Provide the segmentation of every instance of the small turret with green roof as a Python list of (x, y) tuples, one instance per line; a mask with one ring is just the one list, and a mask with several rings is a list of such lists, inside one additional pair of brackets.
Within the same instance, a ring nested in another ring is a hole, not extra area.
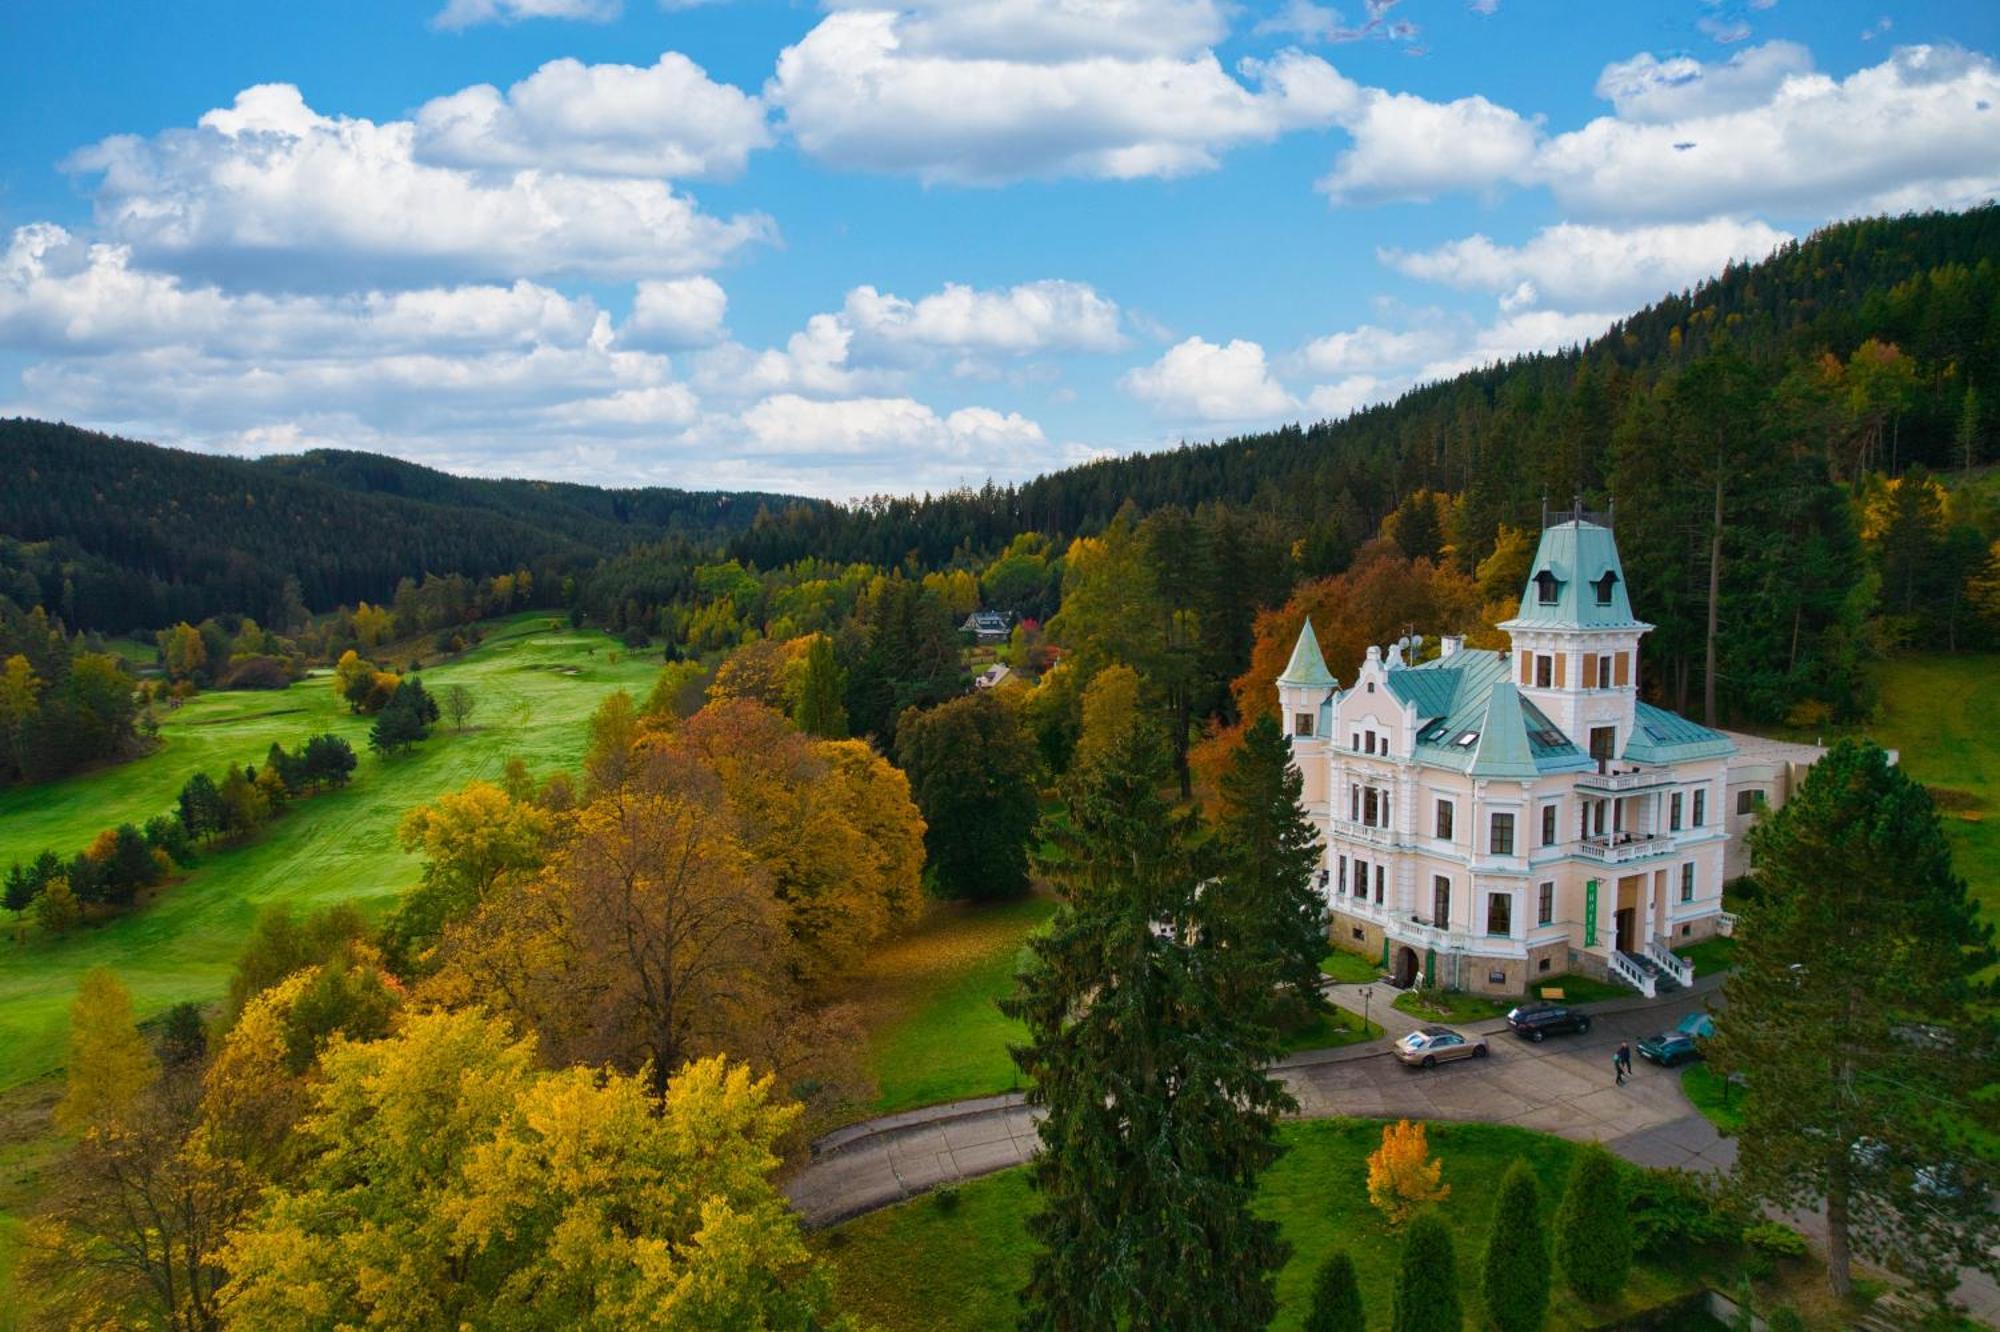
[(1287, 666), (1276, 682), (1280, 687), (1307, 688), (1333, 688), (1337, 682), (1327, 666), (1308, 617), (1303, 625)]

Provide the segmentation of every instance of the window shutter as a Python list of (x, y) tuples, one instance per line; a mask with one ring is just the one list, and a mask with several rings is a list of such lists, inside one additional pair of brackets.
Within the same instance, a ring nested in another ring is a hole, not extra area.
[(1565, 687), (1565, 672), (1567, 653), (1557, 653), (1554, 658), (1554, 686), (1559, 689)]
[(1585, 652), (1582, 659), (1582, 678), (1580, 682), (1582, 687), (1589, 688), (1595, 687), (1598, 677), (1598, 670), (1597, 666), (1598, 654), (1591, 652)]
[(1534, 654), (1525, 651), (1520, 654), (1520, 682), (1524, 687), (1532, 684), (1533, 659)]
[(1630, 683), (1629, 662), (1629, 654), (1620, 651), (1614, 658), (1614, 684), (1619, 688), (1625, 687)]

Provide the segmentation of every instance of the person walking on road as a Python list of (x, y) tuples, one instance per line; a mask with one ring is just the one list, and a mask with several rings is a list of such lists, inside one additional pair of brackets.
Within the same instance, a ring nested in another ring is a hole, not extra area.
[(1614, 1066), (1616, 1085), (1623, 1086), (1631, 1072), (1632, 1066), (1631, 1048), (1629, 1042), (1621, 1041), (1614, 1053)]

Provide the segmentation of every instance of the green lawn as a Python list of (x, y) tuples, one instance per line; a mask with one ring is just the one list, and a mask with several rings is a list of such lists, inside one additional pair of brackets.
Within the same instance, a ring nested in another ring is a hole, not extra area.
[(1583, 1004), (1633, 997), (1637, 992), (1625, 985), (1575, 973), (1567, 973), (1550, 977), (1538, 978), (1529, 991), (1529, 998), (1540, 998), (1543, 988), (1556, 988), (1563, 992), (1562, 1002), (1566, 1004)]
[(1362, 1016), (1329, 1004), (1323, 1004), (1322, 1009), (1309, 1021), (1282, 1036), (1282, 1049), (1286, 1054), (1309, 1050), (1341, 1047), (1377, 1038), (1383, 1034), (1382, 1026), (1371, 1021), (1364, 1024)]
[(1457, 991), (1441, 990), (1424, 991), (1414, 990), (1398, 994), (1392, 1003), (1395, 1009), (1408, 1015), (1429, 1021), (1464, 1023), (1484, 1020), (1504, 1015), (1515, 1002)]
[(1902, 656), (1879, 667), (1880, 709), (1868, 732), (1885, 746), (1899, 751), (1902, 768), (1939, 794), (1957, 869), (1990, 918), (2000, 918), (2000, 726), (2000, 654)]
[(869, 1036), (868, 1060), (880, 1096), (865, 1112), (877, 1114), (1017, 1088), (1019, 1077), (1006, 1048), (1024, 1034), (1020, 1025), (1000, 1014), (995, 1001), (1011, 992), (1027, 936), (1047, 922), (1057, 906), (1052, 898), (1039, 897), (993, 905), (937, 903), (913, 930), (873, 951), (852, 983), (851, 992)]
[(1379, 980), (1383, 970), (1375, 958), (1343, 948), (1334, 947), (1321, 962), (1320, 971), (1342, 984), (1368, 984)]
[[(930, 1196), (876, 1212), (814, 1236), (814, 1245), (831, 1261), (839, 1305), (886, 1332), (1013, 1327), (1033, 1250), (1022, 1224), (1034, 1205), (1025, 1170), (1017, 1168), (960, 1186), (949, 1209)], [(1280, 1308), (1274, 1329), (1299, 1327), (1315, 1269), (1333, 1247), (1346, 1247), (1357, 1263), (1369, 1325), (1386, 1326), (1400, 1241), (1367, 1201), (1365, 1156), (1380, 1143), (1381, 1124), (1360, 1119), (1286, 1123), (1280, 1131), (1288, 1150), (1265, 1176), (1259, 1209), (1278, 1222), (1293, 1251), (1276, 1284)], [(1478, 1262), (1499, 1180), (1514, 1158), (1526, 1159), (1542, 1181), (1545, 1207), (1552, 1218), (1574, 1147), (1566, 1141), (1505, 1126), (1434, 1123), (1429, 1137), (1453, 1192), (1442, 1211), (1454, 1232), (1469, 1326), (1483, 1326), (1477, 1278)], [(1692, 1288), (1693, 1274), (1641, 1263), (1619, 1308), (1591, 1310), (1558, 1290), (1547, 1327), (1558, 1330), (1615, 1325), (1623, 1315), (1664, 1302)]]
[(207, 693), (164, 717), (159, 749), (139, 760), (51, 784), (0, 792), (0, 867), (48, 847), (73, 855), (101, 828), (168, 811), (183, 781), (196, 770), (218, 771), (226, 763), (261, 762), (272, 740), (291, 746), (316, 731), (346, 735), (362, 758), (351, 787), (298, 802), (248, 844), (209, 854), (188, 878), (136, 912), (63, 939), (0, 944), (0, 1089), (52, 1072), (61, 1063), (67, 1010), (82, 972), (99, 963), (111, 965), (130, 988), (142, 1020), (181, 1000), (210, 1000), (220, 993), (255, 914), (265, 903), (286, 902), (305, 908), (350, 898), (378, 910), (414, 881), (417, 863), (396, 845), (395, 828), (405, 809), (478, 778), (498, 778), (507, 757), (519, 755), (536, 771), (577, 765), (586, 740), (584, 720), (606, 694), (622, 687), (642, 697), (658, 669), (656, 659), (627, 656), (611, 638), (595, 632), (550, 628), (546, 613), (507, 620), (476, 651), (424, 673), (430, 689), (465, 683), (480, 700), (465, 735), (444, 726), (410, 755), (383, 761), (366, 752), (367, 719), (350, 716), (325, 677), (313, 677), (281, 692)]
[(1693, 964), (1697, 978), (1726, 971), (1734, 965), (1734, 956), (1737, 946), (1735, 938), (1715, 935), (1674, 951), (1675, 955)]
[(1680, 1076), (1682, 1090), (1694, 1107), (1721, 1132), (1732, 1135), (1741, 1125), (1741, 1110), (1744, 1088), (1740, 1085), (1730, 1086), (1721, 1074), (1703, 1061), (1684, 1067)]

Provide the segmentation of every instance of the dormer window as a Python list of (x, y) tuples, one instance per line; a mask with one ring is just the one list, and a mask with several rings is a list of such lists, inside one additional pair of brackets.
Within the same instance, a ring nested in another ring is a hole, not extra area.
[(1538, 603), (1542, 605), (1556, 605), (1559, 598), (1560, 583), (1550, 571), (1544, 570), (1534, 576), (1537, 592)]
[(1600, 578), (1592, 583), (1596, 606), (1611, 606), (1614, 586), (1619, 579), (1615, 571), (1607, 570)]

